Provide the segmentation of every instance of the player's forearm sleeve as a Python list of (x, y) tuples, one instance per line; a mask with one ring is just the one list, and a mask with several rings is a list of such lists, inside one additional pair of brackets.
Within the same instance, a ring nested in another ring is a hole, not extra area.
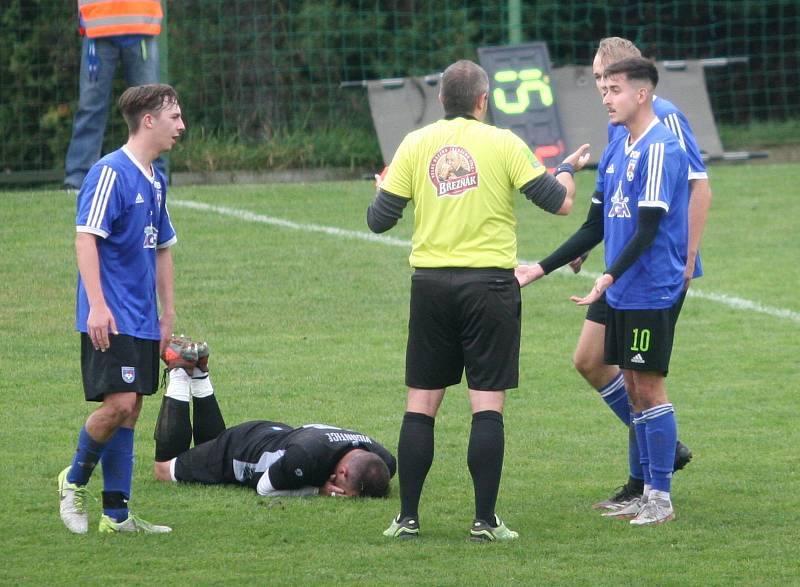
[(367, 210), (367, 223), (371, 231), (378, 233), (384, 232), (392, 228), (403, 215), (403, 211), (408, 203), (409, 199), (400, 197), (381, 190), (380, 189), (375, 199), (370, 205)]
[(551, 175), (549, 173), (545, 173), (525, 184), (521, 189), (526, 198), (542, 209), (555, 215), (562, 206), (566, 197), (567, 192), (566, 188)]
[(259, 486), (258, 490), (259, 495), (270, 497), (302, 497), (315, 495), (319, 495), (319, 487), (305, 486), (299, 489), (291, 490), (269, 490), (264, 494)]
[(663, 208), (650, 207), (640, 208), (636, 231), (615, 260), (612, 266), (605, 271), (616, 280), (629, 268), (652, 243), (656, 236), (661, 219), (666, 212)]
[(547, 274), (579, 257), (601, 242), (604, 234), (603, 219), (603, 203), (592, 202), (585, 221), (579, 229), (561, 245), (547, 257), (538, 263)]

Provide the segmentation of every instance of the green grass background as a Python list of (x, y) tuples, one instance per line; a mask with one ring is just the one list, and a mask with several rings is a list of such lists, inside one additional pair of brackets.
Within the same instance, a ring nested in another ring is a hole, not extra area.
[[(163, 485), (152, 480), (153, 428), (161, 395), (146, 400), (137, 429), (133, 511), (152, 521), (174, 526), (168, 536), (100, 536), (96, 531), (101, 502), (92, 501), (90, 534), (72, 536), (59, 521), (55, 478), (73, 454), (78, 430), (94, 406), (83, 402), (74, 322), (74, 200), (60, 191), (2, 193), (0, 309), (0, 420), (2, 523), (0, 583), (32, 585), (211, 585), (245, 583), (269, 585), (343, 584), (348, 585), (800, 585), (798, 450), (799, 323), (694, 297), (687, 300), (679, 325), (668, 388), (677, 411), (680, 436), (695, 452), (695, 461), (674, 479), (675, 523), (640, 530), (599, 516), (588, 507), (626, 479), (626, 432), (571, 366), (571, 355), (584, 315), (567, 298), (589, 291), (591, 279), (557, 273), (523, 290), (523, 334), (520, 389), (509, 393), (506, 411), (506, 457), (498, 511), (521, 538), (514, 543), (475, 545), (465, 539), (473, 514), (471, 482), (465, 464), (470, 411), (464, 386), (450, 389), (436, 423), (436, 455), (420, 508), (423, 537), (411, 545), (388, 542), (380, 534), (398, 509), (396, 479), (390, 500), (264, 499), (243, 488)], [(404, 403), (403, 371), (409, 282), (408, 248), (263, 224), (179, 206), (177, 200), (215, 204), (278, 218), (366, 232), (365, 209), (374, 194), (369, 182), (283, 185), (187, 187), (170, 191), (171, 213), (180, 237), (175, 254), (178, 331), (210, 341), (213, 378), (228, 424), (255, 418), (280, 419), (293, 424), (322, 421), (368, 432), (395, 450)], [(703, 247), (706, 276), (695, 284), (697, 290), (735, 296), (797, 313), (800, 166), (714, 166), (711, 171), (714, 200)], [(533, 260), (546, 254), (583, 221), (593, 173), (579, 174), (580, 203), (570, 218), (550, 217), (518, 197), (520, 258)], [(408, 239), (411, 229), (411, 209), (390, 235)], [(603, 269), (599, 251), (586, 262), (589, 270)], [(100, 500), (100, 474), (89, 485)]]

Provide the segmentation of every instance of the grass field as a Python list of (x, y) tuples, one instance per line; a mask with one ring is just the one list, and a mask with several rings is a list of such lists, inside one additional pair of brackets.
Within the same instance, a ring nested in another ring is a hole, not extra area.
[[(71, 457), (79, 429), (92, 407), (82, 401), (74, 311), (74, 201), (61, 192), (4, 192), (2, 196), (0, 323), (3, 335), (0, 421), (3, 547), (0, 556), (0, 584), (17, 585), (306, 585), (314, 583), (353, 585), (800, 585), (800, 517), (798, 408), (800, 312), (798, 254), (800, 166), (712, 167), (714, 201), (703, 248), (705, 274), (681, 314), (668, 387), (677, 411), (680, 437), (695, 451), (695, 462), (675, 477), (674, 494), (678, 520), (662, 527), (637, 529), (601, 518), (588, 507), (626, 480), (625, 430), (571, 367), (571, 355), (584, 314), (567, 297), (589, 291), (590, 278), (557, 273), (523, 290), (523, 335), (520, 388), (509, 394), (506, 411), (506, 459), (498, 511), (521, 536), (515, 543), (475, 545), (465, 539), (473, 515), (471, 484), (465, 464), (470, 411), (463, 386), (450, 390), (438, 418), (436, 456), (421, 504), (422, 539), (410, 544), (389, 543), (380, 534), (398, 509), (396, 479), (391, 499), (364, 501), (318, 498), (265, 500), (242, 488), (162, 485), (152, 480), (153, 427), (161, 395), (146, 401), (137, 430), (133, 510), (148, 519), (174, 526), (169, 536), (101, 536), (95, 531), (101, 503), (91, 502), (91, 530), (87, 536), (72, 536), (59, 521), (55, 478)], [(404, 404), (403, 371), (409, 282), (408, 249), (402, 242), (367, 240), (364, 211), (373, 194), (370, 183), (183, 187), (170, 192), (170, 209), (181, 240), (175, 249), (178, 331), (210, 340), (212, 373), (228, 424), (255, 418), (280, 419), (293, 424), (321, 421), (366, 431), (394, 450)], [(519, 197), (520, 258), (539, 259), (583, 221), (586, 197), (569, 218), (549, 217)], [(390, 236), (408, 240), (412, 223), (407, 216)], [(590, 193), (592, 173), (580, 174), (580, 194)], [(600, 253), (588, 260), (588, 270), (601, 270)], [(100, 499), (99, 473), (89, 486)]]

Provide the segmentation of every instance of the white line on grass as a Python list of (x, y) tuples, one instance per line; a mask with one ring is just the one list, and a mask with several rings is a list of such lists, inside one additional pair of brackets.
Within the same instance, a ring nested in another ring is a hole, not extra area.
[[(193, 201), (183, 200), (171, 200), (170, 206), (206, 211), (237, 218), (247, 221), (282, 227), (307, 232), (314, 232), (401, 247), (410, 247), (411, 243), (407, 240), (367, 232), (350, 230), (310, 223), (299, 223), (284, 219), (258, 214), (243, 210)], [(736, 310), (747, 311), (769, 315), (778, 318), (800, 323), (800, 313), (787, 309), (771, 307), (749, 300), (729, 295), (703, 291), (693, 287), (688, 292), (689, 296), (716, 302)], [(595, 280), (600, 274), (588, 271), (582, 271), (576, 275)], [(572, 272), (563, 268), (556, 272), (561, 275), (572, 276)], [(521, 261), (528, 264), (532, 261)]]

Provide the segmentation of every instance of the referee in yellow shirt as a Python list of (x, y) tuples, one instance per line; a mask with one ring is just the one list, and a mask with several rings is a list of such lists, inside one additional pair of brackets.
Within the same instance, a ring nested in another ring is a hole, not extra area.
[(450, 65), (442, 75), (439, 98), (443, 105), (446, 118), (408, 134), (399, 147), (366, 217), (372, 232), (384, 232), (396, 224), (409, 200), (414, 201), (414, 226), (410, 262), (414, 270), (411, 287), (409, 330), (406, 359), (407, 406), (400, 432), (398, 453), (401, 511), (383, 535), (394, 538), (413, 538), (419, 535), (418, 508), (423, 485), (433, 459), (435, 417), (447, 387), (459, 383), (465, 370), (473, 415), (467, 463), (473, 480), (475, 496), (475, 519), (470, 529), (471, 539), (493, 541), (518, 537), (494, 514), (504, 455), (503, 408), (506, 390), (518, 386), (521, 297), (514, 271), (517, 261), (514, 197), (517, 190), (547, 212), (564, 216), (571, 210), (575, 189), (572, 175), (588, 161), (588, 144), (566, 158), (551, 176), (524, 142), (510, 131), (482, 123), (487, 113), (489, 85), (487, 73), (472, 61), (462, 60)]

